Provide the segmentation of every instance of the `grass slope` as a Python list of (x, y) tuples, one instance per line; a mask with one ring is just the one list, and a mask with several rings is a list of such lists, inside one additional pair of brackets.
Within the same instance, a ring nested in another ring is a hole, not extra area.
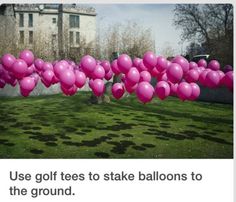
[(232, 105), (219, 104), (214, 104), (203, 102), (182, 102), (174, 98), (169, 98), (165, 101), (161, 101), (155, 98), (151, 103), (146, 105), (140, 104), (134, 96), (130, 96), (119, 101), (112, 100), (110, 104), (105, 104), (96, 105), (88, 104), (88, 99), (91, 93), (80, 92), (72, 97), (66, 97), (62, 95), (57, 95), (23, 98), (0, 98), (0, 158), (233, 158), (233, 109)]

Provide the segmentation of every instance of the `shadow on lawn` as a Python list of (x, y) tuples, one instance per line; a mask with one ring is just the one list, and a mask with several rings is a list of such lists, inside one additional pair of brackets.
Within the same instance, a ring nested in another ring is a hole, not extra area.
[[(162, 108), (158, 108), (157, 111), (157, 113), (154, 113), (152, 108), (148, 108), (148, 107), (144, 109), (143, 105), (142, 105), (139, 103), (132, 103), (132, 105), (128, 105), (123, 103), (120, 103), (116, 102), (117, 107), (120, 107), (124, 109), (138, 111), (143, 112), (145, 116), (151, 116), (155, 118), (157, 118), (161, 120), (167, 120), (166, 116), (166, 115), (172, 117), (173, 118), (169, 118), (167, 119), (170, 120), (176, 120), (180, 118), (184, 118), (191, 119), (194, 121), (208, 123), (212, 123), (217, 124), (215, 123), (228, 124), (233, 124), (233, 120), (232, 119), (228, 119), (215, 117), (209, 117), (197, 116), (190, 113), (183, 112), (179, 112), (167, 110)], [(114, 106), (107, 106), (105, 110), (110, 111), (111, 111)], [(173, 119), (174, 116), (177, 119)], [(142, 119), (144, 118), (140, 117), (142, 121)]]
[[(143, 134), (148, 135), (152, 135), (156, 137), (157, 139), (166, 140), (172, 139), (179, 140), (186, 140), (184, 139), (194, 140), (197, 138), (201, 138), (210, 141), (222, 144), (231, 145), (233, 145), (233, 143), (232, 143), (220, 138), (210, 136), (211, 134), (216, 135), (215, 133), (213, 134), (212, 132), (206, 132), (206, 134), (201, 134), (195, 131), (187, 130), (186, 130), (181, 133), (169, 133), (169, 132), (156, 129), (148, 129), (148, 131)], [(210, 135), (206, 135), (209, 134), (210, 133)]]
[[(84, 104), (78, 105), (77, 99), (70, 99), (64, 98), (59, 102), (52, 102), (45, 106), (34, 109), (34, 106), (29, 104), (24, 107), (32, 107), (32, 110), (27, 110), (26, 115), (33, 121), (29, 122), (20, 121), (21, 119), (13, 117), (18, 115), (14, 113), (10, 114), (6, 111), (0, 114), (0, 118), (4, 121), (0, 126), (0, 131), (4, 133), (8, 131), (7, 126), (3, 123), (10, 124), (10, 127), (21, 130), (31, 139), (42, 142), (49, 147), (57, 147), (59, 139), (65, 146), (80, 147), (96, 147), (104, 143), (111, 146), (111, 152), (115, 154), (125, 154), (129, 148), (142, 152), (147, 149), (157, 147), (153, 144), (144, 143), (137, 145), (133, 134), (126, 132), (126, 129), (130, 131), (139, 125), (145, 127), (143, 133), (145, 139), (145, 135), (150, 135), (157, 139), (166, 141), (171, 140), (194, 140), (198, 138), (217, 143), (228, 145), (234, 144), (221, 138), (216, 137), (217, 133), (224, 132), (220, 129), (214, 129), (211, 131), (206, 131), (206, 128), (192, 124), (188, 124), (182, 132), (176, 133), (165, 131), (172, 126), (168, 122), (178, 121), (178, 119), (190, 119), (195, 122), (208, 123), (215, 124), (220, 123), (232, 128), (232, 119), (214, 117), (198, 116), (185, 112), (174, 112), (161, 107), (155, 110), (149, 106), (145, 107), (137, 102), (132, 103), (112, 102), (111, 104), (91, 105), (90, 110), (94, 110), (99, 114), (110, 118), (111, 122), (107, 123), (102, 120), (96, 121), (92, 120), (88, 117), (81, 117), (80, 113), (84, 112), (88, 104)], [(65, 134), (84, 136), (92, 132), (95, 134), (99, 132), (107, 135), (105, 135), (89, 140), (74, 141), (72, 137)], [(93, 154), (99, 158), (109, 158), (111, 154), (100, 151)], [(0, 139), (0, 145), (7, 146), (14, 146), (15, 144), (11, 143), (6, 139)], [(30, 152), (33, 154), (43, 154), (44, 150), (31, 148)], [(51, 132), (47, 133), (43, 132), (44, 127), (54, 128), (56, 132), (52, 134)], [(122, 121), (122, 117), (128, 118), (126, 122)], [(124, 140), (118, 140), (115, 138), (127, 138)], [(66, 112), (62, 110), (62, 107), (66, 109)], [(70, 120), (66, 124), (65, 120)], [(189, 126), (192, 130), (187, 130)], [(19, 111), (23, 110), (19, 108)]]

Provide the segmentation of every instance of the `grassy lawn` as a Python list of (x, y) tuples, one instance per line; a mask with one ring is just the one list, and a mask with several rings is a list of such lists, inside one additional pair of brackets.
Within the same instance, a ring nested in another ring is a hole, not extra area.
[(57, 95), (23, 98), (0, 98), (0, 158), (233, 158), (233, 105), (214, 104), (203, 102), (182, 102), (175, 98), (169, 98), (165, 101), (161, 101), (157, 99), (153, 99), (152, 103), (144, 105), (139, 103), (134, 95), (119, 101), (112, 100), (109, 104), (104, 103), (99, 105), (89, 104), (88, 99), (91, 93), (79, 92), (76, 96), (70, 97), (66, 97), (62, 95)]

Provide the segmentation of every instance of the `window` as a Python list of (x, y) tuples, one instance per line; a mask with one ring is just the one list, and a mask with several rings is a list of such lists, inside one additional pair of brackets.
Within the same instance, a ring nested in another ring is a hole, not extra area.
[(70, 39), (68, 40), (70, 40), (70, 44), (73, 44), (74, 40), (73, 36), (73, 32), (71, 30), (69, 35)]
[(24, 27), (24, 14), (19, 14), (19, 27)]
[(33, 27), (33, 14), (29, 14), (28, 19), (28, 27)]
[(52, 18), (52, 23), (55, 24), (56, 24), (56, 18)]
[(32, 44), (33, 42), (33, 31), (29, 31), (29, 44)]
[(76, 32), (76, 44), (80, 44), (80, 32)]
[(24, 44), (24, 31), (20, 31), (20, 44)]
[(80, 22), (80, 16), (72, 15), (71, 14), (69, 18), (70, 28), (79, 28)]

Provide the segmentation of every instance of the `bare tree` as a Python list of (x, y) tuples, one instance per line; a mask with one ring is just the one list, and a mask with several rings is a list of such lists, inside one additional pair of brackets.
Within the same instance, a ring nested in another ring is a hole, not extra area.
[(182, 29), (182, 39), (190, 41), (194, 39), (201, 43), (205, 50), (209, 53), (214, 57), (218, 59), (224, 64), (228, 63), (231, 64), (233, 63), (233, 6), (230, 4), (205, 4), (201, 5), (197, 4), (177, 4), (174, 10), (175, 14), (174, 23), (176, 27)]
[(155, 45), (154, 38), (152, 35), (152, 30), (149, 28), (145, 28), (135, 22), (130, 21), (122, 24), (120, 23), (113, 24), (111, 25), (107, 28), (103, 28), (103, 31), (98, 38), (100, 43), (96, 45), (96, 49), (100, 54), (100, 58), (111, 58), (112, 53), (115, 52), (124, 53), (128, 54), (132, 57), (142, 57), (143, 54), (148, 50), (153, 50), (154, 52)]
[(161, 55), (162, 55), (167, 58), (170, 57), (174, 56), (174, 52), (175, 52), (173, 48), (170, 44), (169, 42), (165, 42), (163, 48), (161, 50)]

